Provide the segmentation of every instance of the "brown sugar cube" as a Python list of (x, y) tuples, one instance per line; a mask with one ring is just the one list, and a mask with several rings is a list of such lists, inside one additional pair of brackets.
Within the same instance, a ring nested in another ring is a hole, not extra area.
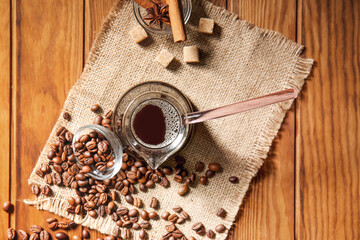
[(214, 25), (214, 20), (209, 18), (200, 18), (199, 25), (199, 32), (204, 33), (211, 34), (213, 33)]
[(170, 63), (173, 59), (174, 58), (173, 54), (171, 54), (168, 50), (164, 49), (162, 50), (161, 50), (159, 54), (155, 59), (155, 61), (159, 63), (164, 67), (166, 68)]
[(134, 41), (137, 43), (139, 43), (144, 40), (148, 37), (148, 35), (144, 29), (140, 26), (136, 26), (138, 27), (134, 27), (131, 31), (130, 29), (129, 33)]
[(183, 48), (184, 60), (187, 63), (199, 62), (199, 51), (197, 46), (186, 46)]

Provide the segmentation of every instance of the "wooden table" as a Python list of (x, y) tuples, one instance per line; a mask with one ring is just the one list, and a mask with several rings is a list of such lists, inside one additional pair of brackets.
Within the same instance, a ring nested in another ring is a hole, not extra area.
[[(213, 0), (216, 4), (237, 13), (242, 18), (262, 27), (278, 31), (293, 40), (306, 46), (305, 56), (314, 58), (316, 62), (302, 94), (290, 110), (274, 143), (270, 153), (258, 175), (254, 180), (241, 208), (234, 228), (228, 239), (360, 239), (360, 189), (359, 185), (360, 141), (360, 0)], [(0, 213), (0, 237), (4, 240), (8, 226), (28, 230), (31, 223), (46, 226), (44, 219), (55, 215), (25, 205), (22, 200), (31, 196), (27, 180), (32, 169), (59, 113), (68, 92), (80, 75), (96, 32), (99, 28), (101, 21), (113, 4), (114, 0), (9, 0), (0, 2), (0, 81), (1, 85), (0, 92), (0, 203), (10, 199), (15, 205), (14, 214)], [(79, 234), (82, 227), (78, 227), (70, 234)], [(92, 240), (101, 235), (92, 230)]]

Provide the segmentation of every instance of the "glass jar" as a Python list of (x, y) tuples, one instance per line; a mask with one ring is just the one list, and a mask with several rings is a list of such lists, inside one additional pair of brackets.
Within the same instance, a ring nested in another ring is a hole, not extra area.
[[(84, 126), (78, 129), (73, 138), (72, 145), (74, 154), (75, 152), (75, 144), (79, 139), (82, 135), (88, 134), (95, 131), (103, 135), (104, 137), (109, 143), (113, 150), (114, 164), (110, 167), (103, 171), (99, 171), (93, 164), (91, 165), (92, 171), (87, 174), (92, 177), (98, 180), (104, 180), (109, 179), (115, 176), (119, 171), (122, 165), (123, 147), (120, 141), (115, 133), (102, 126), (93, 124), (91, 125)], [(76, 157), (77, 162), (82, 165), (78, 158)]]
[[(150, 27), (149, 25), (149, 21), (147, 21), (143, 20), (143, 17), (148, 14), (147, 13), (146, 9), (145, 9), (138, 4), (134, 1), (133, 4), (133, 8), (135, 17), (138, 23), (147, 31), (152, 34), (161, 35), (168, 35), (172, 33), (171, 28), (171, 26), (164, 24), (162, 29), (156, 24)], [(191, 0), (181, 0), (182, 5), (183, 9), (184, 21), (185, 25), (189, 20), (191, 15), (192, 8), (192, 4)]]

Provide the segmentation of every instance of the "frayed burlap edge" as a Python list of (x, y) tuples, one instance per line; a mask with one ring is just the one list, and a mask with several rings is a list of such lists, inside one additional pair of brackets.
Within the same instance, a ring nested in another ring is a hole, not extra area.
[[(244, 20), (239, 20), (238, 15), (216, 6), (205, 0), (199, 0), (192, 4), (198, 4), (209, 12), (216, 15), (222, 19), (229, 19), (241, 28), (250, 29), (253, 31), (260, 31), (263, 36), (275, 42), (281, 49), (285, 46), (298, 57), (288, 81), (283, 87), (283, 89), (294, 87), (300, 91), (304, 83), (312, 68), (313, 59), (304, 59), (300, 57), (303, 47), (288, 39), (280, 33), (269, 30), (262, 29)], [(228, 210), (237, 213), (251, 181), (258, 171), (267, 155), (272, 142), (276, 135), (280, 127), (286, 112), (291, 106), (293, 101), (288, 101), (278, 104), (272, 105), (270, 117), (267, 122), (263, 127), (262, 134), (258, 136), (257, 141), (247, 165), (244, 177), (247, 184), (243, 186), (239, 189), (238, 196), (234, 201), (236, 207)], [(100, 218), (94, 219), (88, 216), (82, 217), (68, 213), (66, 209), (68, 205), (66, 198), (60, 194), (60, 187), (53, 186), (54, 195), (49, 197), (40, 195), (36, 200), (25, 200), (24, 203), (35, 206), (38, 210), (46, 210), (61, 216), (72, 220), (87, 227), (98, 230), (102, 233), (115, 235), (115, 229), (110, 228), (111, 224)], [(84, 80), (96, 61), (102, 48), (102, 39), (107, 33), (113, 20), (116, 16), (117, 11), (123, 6), (123, 1), (121, 0), (116, 3), (103, 23), (100, 31), (99, 31), (92, 47), (83, 72), (80, 78), (70, 91), (67, 99), (65, 102), (65, 106), (68, 101), (72, 101), (75, 96), (73, 93), (80, 89)], [(50, 142), (53, 138), (57, 130), (62, 124), (63, 120), (61, 114), (51, 133), (46, 145), (40, 155), (39, 160), (46, 157)], [(35, 171), (42, 161), (38, 161), (28, 181), (29, 184), (33, 184), (44, 185), (44, 180), (36, 175)], [(231, 218), (226, 227), (230, 229), (235, 219), (236, 214), (232, 214), (235, 216)], [(69, 188), (67, 191), (71, 192), (71, 195), (75, 195), (75, 191)], [(139, 239), (138, 234), (134, 233), (134, 239)], [(106, 221), (111, 221), (109, 217)], [(154, 237), (150, 236), (150, 239)]]

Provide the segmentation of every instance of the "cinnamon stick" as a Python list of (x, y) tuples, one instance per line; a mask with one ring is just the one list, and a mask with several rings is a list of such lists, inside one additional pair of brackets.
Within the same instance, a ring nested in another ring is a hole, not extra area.
[(179, 0), (166, 0), (167, 5), (168, 3), (169, 9), (169, 15), (173, 36), (174, 42), (185, 41), (186, 39), (186, 35), (185, 31), (184, 20), (182, 15), (181, 6), (179, 2)]
[(140, 5), (142, 7), (146, 9), (149, 8), (153, 7), (154, 3), (152, 1), (148, 0), (133, 0)]

